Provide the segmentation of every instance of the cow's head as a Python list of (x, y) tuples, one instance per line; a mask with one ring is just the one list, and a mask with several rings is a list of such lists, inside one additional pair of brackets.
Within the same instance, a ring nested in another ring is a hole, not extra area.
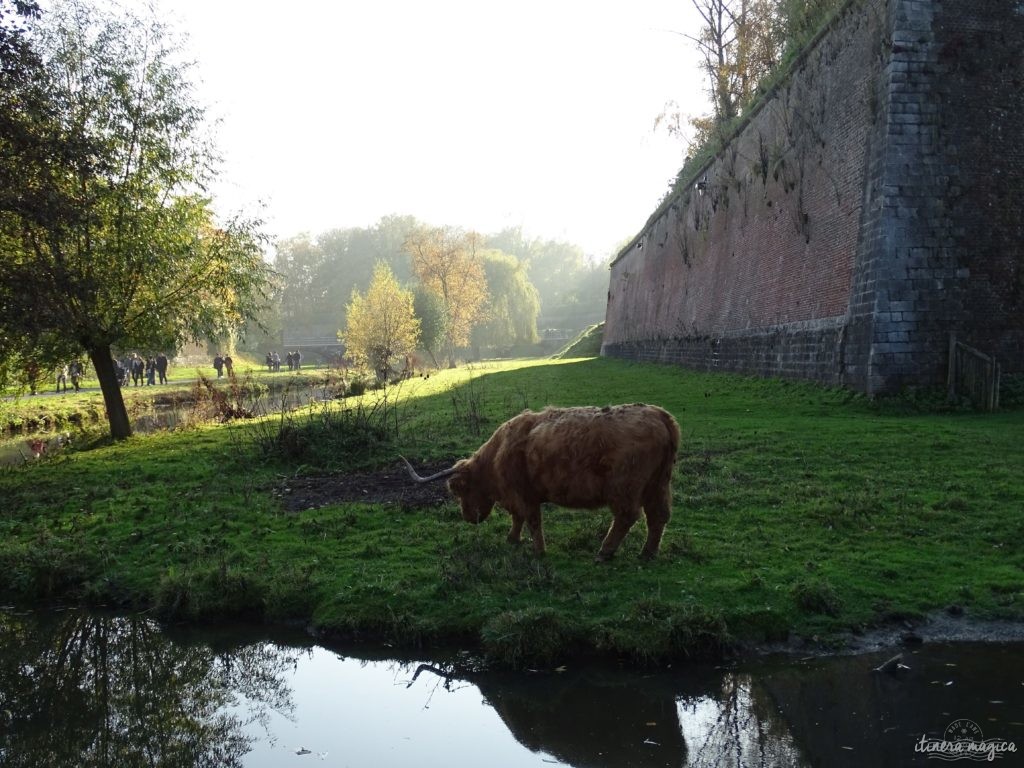
[(465, 521), (475, 524), (486, 520), (493, 508), (495, 502), (492, 496), (487, 493), (469, 460), (461, 460), (453, 466), (454, 471), (448, 482), (448, 488), (460, 501), (462, 515)]
[(475, 524), (487, 519), (493, 508), (495, 500), (485, 489), (478, 476), (478, 472), (471, 459), (464, 459), (447, 469), (426, 477), (419, 476), (408, 461), (402, 457), (410, 475), (416, 482), (423, 483), (448, 477), (448, 488), (460, 501), (462, 515), (465, 520)]

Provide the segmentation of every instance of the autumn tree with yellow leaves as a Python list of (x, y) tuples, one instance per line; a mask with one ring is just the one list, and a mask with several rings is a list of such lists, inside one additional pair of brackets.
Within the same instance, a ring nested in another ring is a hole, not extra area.
[(694, 32), (678, 32), (695, 45), (700, 57), (700, 67), (705, 76), (713, 114), (699, 116), (687, 115), (676, 101), (669, 101), (655, 120), (654, 125), (687, 142), (690, 155), (697, 155), (700, 150), (725, 141), (735, 126), (735, 121), (756, 103), (770, 81), (790, 62), (842, 5), (841, 0), (689, 0), (701, 20)]
[(469, 344), (471, 331), (484, 317), (488, 294), (486, 277), (480, 252), (482, 243), (478, 234), (451, 227), (424, 228), (413, 231), (407, 238), (404, 247), (411, 258), (414, 272), (423, 285), (439, 297), (445, 314), (445, 330), (444, 349), (450, 368), (455, 366), (455, 349)]
[(346, 311), (346, 330), (338, 335), (346, 346), (346, 353), (358, 362), (371, 366), (380, 379), (386, 379), (389, 372), (401, 367), (399, 363), (416, 348), (420, 334), (420, 322), (415, 313), (413, 292), (401, 288), (387, 263), (377, 263), (371, 283), (365, 295), (354, 289)]

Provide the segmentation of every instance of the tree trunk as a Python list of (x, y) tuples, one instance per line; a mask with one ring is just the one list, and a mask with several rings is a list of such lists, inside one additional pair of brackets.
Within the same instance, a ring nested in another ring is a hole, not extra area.
[(106, 408), (111, 437), (116, 440), (126, 439), (132, 435), (131, 427), (112, 356), (109, 347), (98, 347), (89, 350), (89, 355), (98, 377)]

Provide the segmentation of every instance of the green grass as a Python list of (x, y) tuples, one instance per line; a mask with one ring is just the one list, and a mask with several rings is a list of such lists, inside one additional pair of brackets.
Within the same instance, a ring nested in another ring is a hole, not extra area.
[(554, 355), (554, 359), (597, 357), (600, 353), (603, 340), (604, 321), (590, 326), (584, 330), (564, 348)]
[[(323, 408), (300, 415), (151, 435), (0, 472), (0, 598), (22, 602), (60, 599), (151, 608), (168, 619), (211, 620), (232, 616), (307, 622), (326, 632), (411, 645), (444, 638), (469, 639), (509, 663), (547, 663), (579, 651), (616, 654), (640, 661), (720, 653), (726, 647), (801, 635), (826, 639), (839, 633), (960, 605), (972, 617), (1024, 619), (1024, 440), (1024, 412), (919, 414), (881, 410), (855, 394), (799, 383), (687, 372), (676, 368), (589, 359), (498, 363), (435, 374), (382, 393), (370, 393), (361, 401), (374, 438), (360, 452), (325, 428)], [(271, 492), (296, 474), (390, 465), (400, 453), (419, 460), (467, 455), (503, 420), (527, 407), (639, 401), (660, 404), (678, 417), (684, 435), (673, 487), (674, 511), (660, 557), (650, 564), (638, 558), (644, 535), (641, 521), (610, 565), (592, 563), (611, 513), (545, 509), (547, 557), (505, 544), (508, 517), (498, 513), (478, 527), (463, 523), (453, 502), (434, 509), (405, 509), (395, 505), (343, 504), (289, 514)], [(316, 437), (313, 449), (291, 458), (274, 432), (281, 425)], [(334, 433), (363, 423), (333, 415)]]

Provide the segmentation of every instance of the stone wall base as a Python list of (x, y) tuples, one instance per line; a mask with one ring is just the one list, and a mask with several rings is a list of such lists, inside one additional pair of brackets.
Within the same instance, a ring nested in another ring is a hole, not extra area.
[(845, 384), (844, 350), (846, 337), (846, 318), (835, 318), (740, 332), (734, 332), (718, 337), (684, 337), (606, 344), (602, 346), (601, 355), (635, 361), (673, 364), (700, 371), (724, 371), (755, 376), (810, 379), (827, 385), (838, 386)]

